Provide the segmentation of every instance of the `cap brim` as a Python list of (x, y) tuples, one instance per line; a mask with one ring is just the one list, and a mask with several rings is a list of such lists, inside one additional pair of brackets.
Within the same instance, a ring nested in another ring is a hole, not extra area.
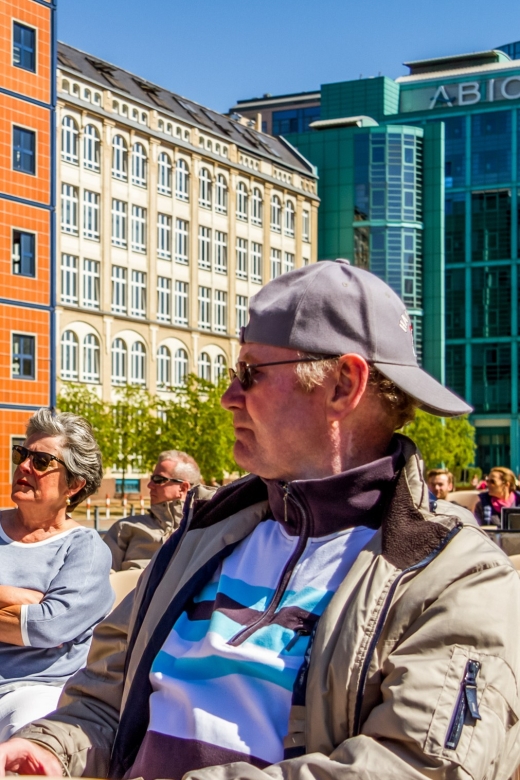
[(388, 379), (413, 398), (418, 401), (421, 409), (433, 415), (440, 416), (456, 416), (470, 413), (473, 409), (465, 401), (449, 390), (423, 370), (415, 366), (406, 366), (376, 362), (372, 364)]

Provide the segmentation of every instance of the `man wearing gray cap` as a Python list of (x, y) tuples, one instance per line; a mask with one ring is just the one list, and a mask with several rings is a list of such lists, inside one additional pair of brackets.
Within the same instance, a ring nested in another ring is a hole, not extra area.
[(269, 283), (252, 299), (249, 323), (242, 332), (240, 358), (221, 403), (233, 413), (236, 461), (252, 474), (218, 491), (210, 501), (195, 504), (143, 575), (137, 591), (97, 628), (88, 667), (69, 681), (57, 712), (26, 727), (0, 748), (0, 768), (26, 774), (69, 774), (118, 778), (224, 780), (425, 780), (485, 780), (510, 777), (520, 759), (519, 648), (520, 582), (510, 562), (463, 508), (441, 501), (430, 507), (419, 454), (410, 439), (395, 433), (418, 407), (440, 416), (467, 413), (470, 407), (420, 369), (415, 355), (409, 317), (402, 302), (383, 281), (342, 261), (323, 262), (287, 274)]

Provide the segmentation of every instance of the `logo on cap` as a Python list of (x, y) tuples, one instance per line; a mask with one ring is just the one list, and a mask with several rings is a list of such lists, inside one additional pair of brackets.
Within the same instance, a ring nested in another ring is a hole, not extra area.
[(399, 319), (399, 326), (405, 333), (410, 329), (411, 323), (411, 322), (406, 311), (401, 315), (400, 321)]

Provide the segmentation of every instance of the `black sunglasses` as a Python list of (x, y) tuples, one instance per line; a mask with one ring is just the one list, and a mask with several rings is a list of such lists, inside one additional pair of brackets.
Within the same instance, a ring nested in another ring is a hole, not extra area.
[(20, 445), (12, 445), (12, 463), (18, 466), (23, 463), (27, 458), (31, 458), (34, 469), (39, 472), (45, 472), (53, 460), (67, 467), (64, 461), (55, 456), (48, 453), (32, 451), (25, 447)]
[(305, 358), (282, 361), (278, 361), (259, 364), (250, 364), (245, 361), (238, 361), (235, 369), (230, 368), (228, 369), (230, 380), (238, 379), (243, 390), (247, 390), (251, 388), (253, 382), (255, 370), (258, 368), (275, 365), (290, 364), (309, 362), (319, 362), (338, 358), (338, 355), (327, 355), (319, 358)]
[(159, 475), (151, 475), (150, 479), (154, 484), (161, 485), (167, 482), (172, 482), (181, 484), (186, 480), (182, 480), (174, 478), (169, 478)]

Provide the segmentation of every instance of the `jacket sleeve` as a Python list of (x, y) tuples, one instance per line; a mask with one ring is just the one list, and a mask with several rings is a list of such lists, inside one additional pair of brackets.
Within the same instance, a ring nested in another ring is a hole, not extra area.
[(116, 521), (108, 530), (104, 536), (103, 540), (110, 550), (112, 557), (112, 570), (116, 571), (120, 571), (125, 558), (126, 546), (126, 542), (121, 537), (120, 529), (121, 525), (121, 521)]
[[(518, 574), (507, 561), (500, 563), (496, 560), (454, 582), (436, 599), (428, 600), (428, 594), (424, 593), (424, 606), (404, 628), (404, 634), (380, 668), (371, 668), (367, 682), (368, 696), (374, 695), (375, 705), (366, 711), (360, 735), (345, 739), (328, 754), (317, 752), (286, 760), (261, 770), (242, 762), (188, 773), (183, 780), (330, 780), (479, 780), (510, 777), (520, 762), (520, 698), (519, 693), (520, 649), (516, 627), (520, 624), (520, 584)], [(463, 690), (462, 684), (469, 659), (481, 664), (477, 680), (477, 697), (481, 720), (466, 719), (456, 748), (447, 748), (447, 736), (452, 726), (456, 707)]]

